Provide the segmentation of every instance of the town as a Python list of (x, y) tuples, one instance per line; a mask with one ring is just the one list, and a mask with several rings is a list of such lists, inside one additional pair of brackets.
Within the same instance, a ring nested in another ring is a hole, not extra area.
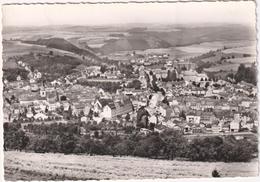
[[(128, 63), (114, 62), (110, 64), (87, 66), (82, 64), (76, 67), (72, 73), (52, 80), (45, 79), (47, 73), (42, 73), (28, 64), (16, 58), (16, 64), (28, 74), (24, 78), (18, 73), (15, 81), (3, 80), (4, 86), (3, 90), (4, 106), (4, 122), (11, 123), (21, 123), (24, 131), (29, 132), (29, 124), (76, 123), (81, 122), (101, 126), (93, 129), (100, 134), (104, 132), (108, 133), (125, 134), (126, 128), (133, 130), (137, 129), (139, 133), (147, 134), (153, 132), (160, 132), (168, 128), (182, 132), (186, 136), (234, 135), (238, 138), (242, 138), (246, 135), (257, 132), (258, 123), (257, 118), (257, 86), (243, 81), (237, 82), (231, 77), (210, 77), (203, 71), (199, 73), (197, 69), (198, 65), (188, 59), (182, 60), (171, 57), (165, 53), (138, 54), (134, 52), (127, 55)], [(81, 135), (93, 135), (94, 132), (81, 126)], [(110, 124), (118, 127), (108, 127)]]

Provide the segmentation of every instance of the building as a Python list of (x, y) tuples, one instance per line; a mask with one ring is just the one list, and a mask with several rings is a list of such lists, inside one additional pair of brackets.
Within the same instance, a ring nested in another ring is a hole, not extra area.
[(181, 60), (179, 61), (174, 61), (173, 66), (177, 68), (177, 70), (188, 70), (195, 69), (196, 65), (193, 63), (187, 61)]
[(240, 123), (235, 121), (232, 121), (230, 124), (230, 131), (233, 132), (238, 132), (240, 128)]
[(117, 117), (117, 116), (121, 116), (124, 115), (133, 111), (133, 107), (132, 102), (128, 99), (121, 99), (123, 100), (109, 102), (105, 104), (105, 105), (101, 114), (100, 113), (101, 117), (108, 119), (113, 119)]
[(208, 76), (204, 73), (197, 73), (196, 71), (192, 70), (188, 70), (186, 71), (182, 71), (182, 74), (179, 76), (182, 77), (185, 81), (196, 82), (200, 82), (202, 80), (208, 80)]
[(189, 123), (195, 124), (199, 124), (201, 119), (201, 117), (196, 115), (190, 114), (188, 115), (186, 115), (186, 121)]
[(215, 115), (211, 112), (203, 112), (201, 116), (201, 117), (200, 121), (205, 124), (212, 124), (215, 119), (216, 119)]

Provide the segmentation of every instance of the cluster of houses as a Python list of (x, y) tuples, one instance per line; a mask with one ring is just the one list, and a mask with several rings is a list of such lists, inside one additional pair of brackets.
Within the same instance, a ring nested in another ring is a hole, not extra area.
[[(109, 93), (99, 88), (95, 87), (82, 86), (76, 81), (82, 78), (88, 79), (113, 80), (123, 81), (119, 79), (122, 75), (117, 66), (113, 65), (102, 70), (101, 66), (85, 66), (81, 65), (76, 68), (74, 73), (48, 83), (40, 83), (36, 80), (41, 78), (41, 73), (36, 70), (32, 71), (30, 67), (22, 62), (17, 63), (29, 72), (28, 76), (29, 81), (19, 79), (15, 82), (6, 83), (3, 95), (4, 101), (4, 121), (9, 122), (20, 121), (24, 122), (47, 121), (70, 120), (75, 119), (85, 122), (95, 122), (100, 123), (105, 120), (114, 121), (134, 126), (138, 126), (143, 123), (142, 127), (148, 128), (152, 125), (155, 130), (159, 131), (165, 128), (171, 128), (182, 131), (186, 134), (199, 133), (211, 133), (228, 132), (251, 131), (258, 125), (257, 118), (257, 104), (256, 99), (257, 91), (256, 86), (243, 82), (236, 84), (222, 80), (214, 81), (209, 79), (206, 73), (198, 73), (194, 70), (195, 64), (180, 60), (170, 61), (168, 54), (160, 54), (156, 55), (148, 55), (145, 57), (133, 55), (133, 61), (134, 72), (139, 74), (136, 78), (125, 80), (130, 82), (134, 79), (138, 79), (141, 84), (141, 88), (128, 88), (124, 86), (115, 93)], [(153, 84), (153, 83), (154, 75), (160, 91), (155, 91), (148, 86)], [(147, 62), (154, 64), (158, 64), (163, 62), (163, 67), (151, 67), (145, 64)], [(172, 75), (173, 80), (167, 80), (169, 73)], [(37, 81), (30, 81), (33, 79)]]
[(90, 66), (80, 65), (73, 69), (77, 72), (81, 73), (80, 77), (83, 78), (92, 78), (109, 79), (117, 79), (123, 76), (120, 71), (120, 69), (119, 71), (115, 65), (107, 66), (109, 67), (105, 66), (105, 70), (102, 70), (101, 66)]
[[(33, 70), (31, 66), (26, 63), (25, 63), (22, 61), (18, 61), (17, 64), (23, 68), (28, 72), (27, 78), (28, 78), (30, 83), (34, 83), (38, 80), (42, 78), (42, 73), (40, 72), (36, 69), (34, 71), (34, 68)], [(21, 76), (19, 74), (17, 77), (17, 81), (20, 81), (21, 80)]]
[(155, 65), (159, 63), (164, 62), (169, 59), (170, 55), (168, 54), (145, 54), (147, 55), (137, 54), (133, 53), (130, 58), (130, 62), (133, 64), (140, 65), (148, 66)]

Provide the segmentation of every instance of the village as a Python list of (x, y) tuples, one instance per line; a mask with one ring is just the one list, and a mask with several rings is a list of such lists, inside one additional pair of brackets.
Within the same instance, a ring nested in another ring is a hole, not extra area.
[[(138, 128), (140, 132), (146, 134), (155, 131), (160, 132), (168, 128), (180, 131), (186, 135), (197, 134), (216, 134), (244, 132), (255, 132), (258, 126), (257, 117), (257, 104), (256, 99), (257, 91), (256, 87), (252, 84), (244, 82), (236, 83), (230, 78), (227, 80), (209, 78), (205, 72), (199, 73), (195, 70), (197, 64), (184, 60), (173, 60), (166, 54), (160, 54), (138, 55), (134, 53), (130, 56), (130, 63), (132, 67), (132, 75), (124, 75), (116, 64), (107, 66), (88, 66), (80, 65), (73, 74), (48, 82), (42, 79), (44, 74), (32, 68), (21, 60), (16, 63), (28, 72), (27, 79), (23, 79), (18, 75), (16, 81), (12, 82), (4, 81), (4, 122), (18, 122), (24, 125), (31, 124), (45, 124), (57, 122), (71, 123), (76, 122), (94, 123), (103, 126), (110, 123), (117, 123), (121, 128), (126, 127)], [(111, 85), (116, 84), (118, 87), (115, 92), (110, 92), (100, 87), (98, 87), (103, 84)], [(104, 127), (100, 127), (99, 130), (108, 130), (113, 131)], [(82, 134), (87, 134), (86, 129), (82, 128)], [(91, 86), (81, 83), (92, 83)]]

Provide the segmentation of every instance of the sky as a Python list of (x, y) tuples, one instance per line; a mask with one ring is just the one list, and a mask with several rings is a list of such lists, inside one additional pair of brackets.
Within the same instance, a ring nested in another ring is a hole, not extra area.
[(175, 3), (150, 3), (146, 4), (140, 3), (116, 4), (78, 4), (44, 5), (6, 5), (2, 6), (3, 19), (2, 20), (4, 26), (34, 26), (57, 25), (101, 25), (118, 24), (141, 23), (181, 24), (194, 24), (217, 23), (230, 23), (250, 25), (254, 26), (255, 22), (255, 3), (252, 1), (241, 1), (237, 2), (197, 2)]

